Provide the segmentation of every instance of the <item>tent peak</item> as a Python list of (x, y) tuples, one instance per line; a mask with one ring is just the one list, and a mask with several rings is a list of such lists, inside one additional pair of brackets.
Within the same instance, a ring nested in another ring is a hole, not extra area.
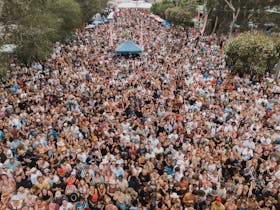
[(118, 55), (119, 54), (125, 54), (123, 55), (132, 54), (138, 54), (142, 53), (142, 48), (137, 44), (136, 44), (131, 40), (127, 40), (123, 42), (117, 47), (116, 51)]

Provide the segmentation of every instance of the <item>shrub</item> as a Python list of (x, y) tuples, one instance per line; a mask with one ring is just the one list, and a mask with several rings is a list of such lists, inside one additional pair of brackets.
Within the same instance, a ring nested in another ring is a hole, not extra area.
[(280, 42), (275, 42), (273, 37), (266, 36), (262, 34), (254, 35), (250, 33), (244, 33), (239, 36), (228, 40), (225, 50), (226, 56), (226, 62), (231, 71), (232, 74), (238, 74), (242, 76), (243, 74), (249, 75), (252, 77), (259, 77), (263, 76), (267, 72), (272, 73), (274, 65), (276, 64), (279, 56)]
[(183, 9), (180, 7), (172, 7), (174, 8), (169, 8), (165, 11), (165, 15), (166, 19), (173, 23), (177, 25), (184, 25), (190, 26), (192, 21), (192, 19), (191, 15), (187, 10)]
[(170, 8), (174, 7), (174, 5), (172, 1), (165, 0), (163, 1), (154, 3), (151, 8), (151, 10), (154, 14), (158, 15), (163, 18), (165, 18), (165, 13), (168, 8)]

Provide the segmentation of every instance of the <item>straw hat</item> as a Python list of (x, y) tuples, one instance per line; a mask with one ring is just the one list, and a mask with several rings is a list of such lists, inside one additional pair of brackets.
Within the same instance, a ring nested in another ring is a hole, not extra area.
[(174, 192), (170, 195), (170, 198), (179, 198), (178, 194)]

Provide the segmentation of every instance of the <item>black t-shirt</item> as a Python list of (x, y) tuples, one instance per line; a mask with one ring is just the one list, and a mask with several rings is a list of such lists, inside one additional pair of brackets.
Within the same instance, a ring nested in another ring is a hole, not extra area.
[(66, 188), (66, 184), (63, 182), (59, 182), (61, 183), (54, 183), (52, 188), (55, 189), (56, 188), (65, 189)]
[(149, 174), (143, 175), (142, 172), (141, 172), (138, 177), (139, 177), (139, 180), (143, 183), (149, 182), (150, 180), (150, 175)]
[(54, 198), (54, 202), (58, 204), (60, 207), (62, 204), (63, 200), (67, 200), (68, 198), (64, 195), (62, 195), (62, 196), (58, 198)]
[(98, 208), (98, 202), (92, 200), (91, 196), (88, 196), (87, 201), (88, 201), (88, 205), (91, 210), (100, 210), (100, 208)]
[(147, 149), (145, 148), (140, 148), (138, 149), (138, 153), (140, 153), (142, 155), (146, 153), (147, 151)]
[(163, 175), (164, 171), (164, 166), (162, 165), (157, 165), (156, 168), (158, 172), (159, 175)]
[(106, 148), (102, 148), (104, 149), (101, 149), (101, 153), (103, 157), (104, 156), (108, 153), (107, 152)]
[(48, 194), (44, 195), (42, 195), (42, 200), (47, 201), (50, 197), (50, 195)]
[(27, 104), (26, 102), (20, 102), (18, 105), (18, 107), (22, 110), (24, 110), (26, 108)]
[(36, 167), (37, 163), (36, 165), (37, 159), (36, 158), (32, 158), (31, 157), (30, 162), (25, 162), (25, 165), (29, 167), (30, 168)]
[(150, 193), (148, 192), (146, 192), (142, 189), (139, 194), (139, 200), (142, 205), (145, 206), (149, 203)]
[(0, 154), (0, 162), (3, 163), (7, 160), (7, 159), (6, 155), (2, 152)]
[(27, 150), (25, 154), (26, 157), (29, 158), (34, 156), (34, 155), (33, 151), (29, 150)]
[(225, 164), (228, 165), (235, 166), (239, 163), (238, 162), (236, 159), (232, 160), (231, 159), (227, 159)]
[(138, 191), (139, 187), (139, 181), (137, 177), (135, 176), (131, 176), (128, 183), (129, 185), (129, 187), (131, 187), (136, 191)]
[(179, 143), (177, 146), (176, 143), (173, 147), (177, 152), (181, 147), (182, 149), (182, 143)]
[(159, 133), (165, 132), (165, 131), (164, 127), (160, 127), (162, 126), (158, 127), (157, 134), (158, 137)]
[(22, 187), (26, 188), (31, 189), (33, 185), (32, 184), (30, 180), (26, 179), (22, 179), (21, 181), (16, 183), (16, 187), (17, 189), (22, 186)]

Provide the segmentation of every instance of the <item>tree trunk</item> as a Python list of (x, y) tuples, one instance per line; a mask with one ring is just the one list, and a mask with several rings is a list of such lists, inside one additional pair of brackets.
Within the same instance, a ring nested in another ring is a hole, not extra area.
[(218, 23), (218, 16), (216, 16), (215, 21), (214, 28), (213, 26), (212, 34), (214, 34), (216, 30)]
[(229, 31), (229, 35), (227, 36), (231, 37), (233, 30), (233, 29), (235, 22), (233, 19), (230, 25)]
[(280, 77), (280, 59), (279, 62), (276, 64), (275, 69), (275, 81), (277, 81)]
[(230, 25), (229, 32), (229, 38), (232, 34), (234, 25), (237, 20), (238, 17), (240, 12), (240, 8), (239, 7), (236, 11), (236, 9), (231, 2), (231, 1), (229, 2), (228, 0), (224, 0), (224, 1), (229, 7), (232, 11), (233, 20), (232, 21)]

